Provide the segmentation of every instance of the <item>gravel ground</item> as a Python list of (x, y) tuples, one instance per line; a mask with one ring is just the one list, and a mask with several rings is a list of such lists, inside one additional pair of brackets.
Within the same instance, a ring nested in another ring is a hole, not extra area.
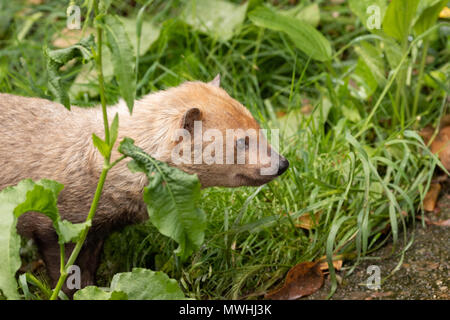
[[(360, 264), (350, 276), (344, 278), (332, 298), (338, 300), (358, 299), (373, 300), (398, 299), (431, 299), (448, 300), (450, 296), (449, 266), (450, 258), (450, 227), (430, 225), (423, 227), (421, 221), (417, 221), (415, 232), (415, 241), (407, 251), (400, 269), (387, 279), (381, 283), (379, 290), (371, 290), (364, 285), (370, 275), (367, 271), (367, 267), (371, 265), (379, 266), (382, 279), (391, 273), (399, 262), (399, 255), (389, 256), (392, 251), (392, 243), (374, 253), (373, 257), (382, 257), (381, 260), (366, 261)], [(450, 178), (447, 182), (440, 194), (437, 210), (426, 215), (433, 221), (450, 219)], [(330, 291), (330, 281), (327, 275), (324, 286), (318, 291), (305, 299), (325, 299)], [(342, 270), (338, 275), (343, 277), (344, 273)], [(415, 230), (410, 229), (409, 235)]]

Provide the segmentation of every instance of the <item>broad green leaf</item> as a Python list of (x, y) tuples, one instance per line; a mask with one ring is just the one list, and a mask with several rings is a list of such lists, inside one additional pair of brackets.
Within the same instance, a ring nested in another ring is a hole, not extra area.
[(97, 148), (104, 158), (108, 157), (110, 152), (110, 147), (105, 141), (100, 138), (95, 134), (92, 134), (93, 143), (96, 148)]
[(251, 0), (247, 1), (249, 2), (248, 6), (248, 10), (252, 10), (257, 7), (263, 4), (264, 0)]
[(105, 14), (110, 6), (112, 0), (100, 0), (99, 3), (99, 10), (100, 12)]
[(130, 272), (116, 274), (113, 278), (111, 284), (111, 291), (122, 291), (127, 295), (129, 300), (179, 300), (186, 299), (176, 280), (170, 278), (164, 273), (141, 268), (135, 268)]
[[(152, 23), (142, 17), (140, 21), (141, 27), (140, 47), (139, 54), (141, 56), (145, 54), (149, 49), (154, 42), (159, 38), (160, 32), (160, 28), (156, 26)], [(134, 54), (135, 56), (137, 53), (137, 38), (138, 34), (137, 31), (138, 18), (129, 18), (119, 17), (119, 19), (122, 23), (125, 31), (129, 38), (131, 42)]]
[[(400, 46), (395, 40), (391, 38), (385, 37), (383, 41), (384, 53), (385, 51), (386, 55), (390, 68), (393, 69), (397, 68), (402, 58), (402, 50)], [(405, 63), (406, 66), (409, 63)]]
[(353, 106), (346, 106), (344, 105), (340, 108), (342, 108), (342, 112), (345, 118), (346, 118), (350, 121), (356, 123), (360, 121), (361, 119), (361, 117), (358, 110)]
[(111, 55), (114, 74), (118, 84), (119, 90), (128, 107), (131, 114), (132, 112), (134, 104), (136, 86), (136, 78), (134, 72), (134, 64), (135, 62), (133, 48), (130, 40), (126, 32), (123, 24), (116, 15), (109, 15), (104, 18), (102, 26), (106, 33), (107, 37), (107, 43), (112, 55)]
[(128, 300), (128, 297), (126, 293), (119, 291), (109, 291), (99, 288), (95, 286), (89, 286), (77, 291), (74, 295), (73, 299), (76, 300)]
[(276, 13), (268, 8), (264, 7), (258, 7), (258, 8), (249, 13), (249, 19), (256, 25), (265, 28), (286, 33), (291, 39), (294, 42), (295, 46), (313, 59), (321, 61), (325, 61), (331, 59), (331, 46), (327, 39), (317, 30), (307, 23), (295, 18)]
[(387, 0), (349, 0), (348, 2), (351, 10), (360, 20), (368, 30), (374, 32), (378, 30), (377, 27), (381, 28), (381, 24), (385, 15), (387, 4)]
[(60, 232), (59, 235), (60, 239), (59, 237), (60, 242), (64, 243), (73, 242), (77, 242), (80, 237), (81, 233), (87, 228), (91, 227), (91, 221), (80, 223), (74, 224), (67, 220), (61, 220), (63, 221), (58, 220), (57, 222), (58, 224), (58, 228)]
[(190, 0), (184, 9), (182, 15), (182, 20), (194, 28), (194, 29), (207, 34), (221, 41), (226, 41), (230, 39), (235, 31), (243, 24), (247, 10), (248, 2), (241, 5), (237, 5), (223, 0)]
[(359, 44), (355, 46), (355, 51), (364, 62), (370, 70), (371, 73), (377, 82), (380, 86), (384, 86), (386, 82), (385, 73), (384, 59), (382, 50), (374, 46), (367, 42), (364, 41)]
[(23, 213), (30, 212), (39, 212), (44, 214), (52, 220), (54, 227), (59, 239), (60, 244), (65, 243), (77, 238), (81, 232), (86, 228), (86, 224), (73, 224), (68, 221), (61, 221), (57, 206), (57, 201), (58, 195), (64, 186), (52, 180), (42, 180), (35, 182), (29, 179), (20, 182), (15, 186), (6, 188), (0, 192), (0, 289), (8, 299), (18, 299), (17, 286), (15, 278), (15, 274), (20, 266), (20, 238), (16, 231), (17, 220)]
[(70, 47), (64, 49), (52, 50), (46, 49), (48, 80), (48, 88), (57, 99), (61, 103), (68, 109), (70, 110), (70, 100), (66, 89), (63, 85), (61, 76), (58, 69), (72, 59), (81, 57), (86, 60), (92, 59), (91, 48), (95, 47), (94, 38), (92, 34), (90, 36), (82, 40), (78, 43)]
[(15, 277), (15, 275), (21, 264), (19, 250), (20, 252), (20, 238), (16, 231), (17, 218), (14, 214), (15, 208), (21, 203), (25, 201), (28, 191), (32, 190), (34, 186), (29, 180), (21, 181), (16, 187), (10, 187), (5, 189), (0, 192), (0, 289), (5, 297), (8, 299), (20, 299), (20, 295), (17, 291), (18, 286)]
[(144, 200), (147, 205), (150, 220), (161, 233), (175, 240), (180, 245), (175, 252), (184, 260), (200, 247), (204, 239), (204, 233), (206, 226), (206, 218), (204, 212), (197, 207), (200, 199), (200, 190), (201, 186), (197, 176), (188, 174), (167, 164), (154, 159), (139, 148), (134, 145), (132, 139), (126, 138), (120, 144), (119, 151), (123, 154), (134, 159), (134, 166), (138, 165), (140, 169), (145, 171), (149, 180), (149, 184), (144, 190)]
[[(98, 90), (90, 84), (93, 83), (98, 84), (96, 68), (91, 64), (84, 64), (77, 76), (70, 89), (69, 95), (72, 99), (79, 96), (82, 93), (87, 93), (92, 97), (98, 95)], [(145, 54), (153, 43), (157, 40), (160, 34), (160, 28), (155, 26), (154, 24), (146, 20), (142, 20), (142, 33), (139, 52), (141, 56)], [(127, 18), (121, 17), (119, 18), (123, 25), (125, 30), (132, 44), (134, 54), (137, 55), (137, 41), (136, 18)], [(106, 82), (111, 81), (114, 75), (113, 63), (111, 53), (107, 45), (103, 44), (103, 74)]]
[(164, 273), (141, 268), (134, 268), (132, 272), (120, 273), (114, 276), (111, 283), (110, 288), (99, 288), (94, 286), (90, 286), (77, 291), (74, 296), (74, 300), (179, 300), (186, 299), (176, 280), (170, 278)]
[(432, 5), (424, 9), (420, 15), (414, 26), (414, 30), (417, 35), (419, 35), (423, 33), (433, 26), (436, 22), (439, 16), (440, 11), (444, 8), (447, 2), (446, 0), (442, 0), (444, 1), (439, 1)]
[(318, 27), (320, 20), (320, 9), (318, 4), (314, 3), (306, 6), (299, 4), (295, 7), (291, 9), (287, 10), (280, 10), (278, 11), (280, 14), (287, 15), (294, 17), (305, 22), (306, 22), (314, 27)]
[(314, 27), (318, 27), (320, 20), (320, 9), (318, 4), (314, 3), (307, 6), (306, 6), (300, 10), (298, 14), (295, 15), (295, 19), (296, 18), (303, 21), (308, 23)]
[(420, 0), (418, 5), (416, 15), (414, 24), (416, 22), (422, 14), (424, 10), (425, 10), (445, 0)]
[(83, 230), (90, 226), (90, 223), (82, 223), (74, 224), (67, 220), (61, 220), (57, 206), (57, 202), (58, 196), (64, 186), (56, 181), (44, 179), (35, 182), (31, 180), (23, 180), (25, 181), (29, 181), (31, 185), (34, 185), (32, 192), (28, 192), (24, 201), (22, 202), (15, 208), (14, 213), (17, 218), (22, 214), (26, 212), (38, 212), (43, 214), (50, 218), (53, 224), (54, 229), (58, 236), (58, 242), (61, 244), (72, 241), (76, 241)]
[(116, 141), (118, 136), (119, 120), (118, 114), (117, 112), (112, 122), (110, 130), (110, 146), (112, 147)]
[[(425, 84), (430, 87), (435, 89), (439, 89), (440, 87), (438, 81), (442, 83), (446, 83), (448, 78), (449, 77), (445, 75), (450, 75), (450, 64), (447, 64), (442, 67), (438, 70), (436, 70), (432, 71), (425, 75), (424, 80)], [(446, 91), (442, 90), (442, 94), (446, 93), (444, 92)], [(447, 88), (447, 93), (450, 89)]]
[(368, 98), (374, 93), (378, 85), (376, 80), (371, 70), (367, 65), (367, 61), (366, 61), (360, 57), (358, 60), (357, 66), (354, 72), (349, 77), (354, 81), (354, 85), (349, 85), (350, 92), (355, 96), (360, 99), (366, 100)]
[(415, 16), (418, 5), (420, 0), (392, 0), (387, 9), (383, 22), (383, 29), (386, 34), (392, 37), (401, 42), (409, 35), (413, 20)]

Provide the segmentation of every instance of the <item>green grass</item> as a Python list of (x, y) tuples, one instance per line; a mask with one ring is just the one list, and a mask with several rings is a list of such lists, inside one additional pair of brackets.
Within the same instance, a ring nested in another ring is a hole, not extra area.
[[(187, 263), (181, 264), (173, 254), (176, 245), (158, 232), (149, 224), (128, 227), (122, 232), (114, 234), (106, 243), (102, 265), (98, 273), (100, 284), (107, 286), (114, 273), (140, 266), (162, 271), (179, 280), (188, 296), (199, 299), (246, 298), (259, 298), (268, 290), (281, 283), (288, 269), (301, 261), (313, 261), (325, 255), (342, 255), (346, 259), (344, 275), (352, 271), (352, 267), (368, 254), (392, 239), (397, 243), (395, 254), (401, 255), (411, 240), (403, 231), (421, 209), (420, 204), (432, 177), (436, 161), (412, 133), (429, 124), (437, 124), (448, 106), (448, 79), (424, 86), (419, 97), (418, 118), (405, 111), (402, 117), (394, 116), (404, 107), (396, 104), (397, 81), (387, 88), (389, 81), (377, 86), (369, 99), (355, 97), (349, 78), (357, 67), (358, 59), (355, 47), (367, 32), (345, 4), (334, 5), (329, 1), (318, 1), (321, 12), (320, 30), (331, 42), (335, 55), (332, 61), (325, 63), (314, 62), (294, 47), (288, 37), (280, 33), (260, 29), (247, 20), (230, 40), (222, 42), (194, 30), (179, 19), (180, 7), (185, 1), (153, 1), (147, 12), (162, 29), (160, 36), (145, 55), (140, 57), (137, 96), (195, 79), (209, 81), (220, 71), (224, 89), (248, 107), (264, 128), (280, 128), (283, 137), (280, 150), (290, 161), (291, 167), (282, 177), (261, 188), (212, 188), (203, 190), (203, 207), (209, 218), (204, 245)], [(50, 45), (53, 36), (64, 27), (64, 3), (52, 0), (23, 12), (24, 2), (15, 2), (2, 11), (2, 23), (11, 22), (6, 29), (0, 24), (0, 92), (51, 98), (47, 86), (43, 44)], [(441, 29), (434, 33), (428, 54), (434, 60), (425, 66), (425, 75), (448, 65), (450, 50), (448, 31)], [(114, 1), (110, 11), (122, 16), (135, 17), (144, 0), (133, 7), (129, 1)], [(319, 217), (315, 229), (307, 230), (295, 227), (296, 219), (311, 212)], [(119, 93), (116, 82), (109, 81), (106, 88), (108, 104), (117, 101)], [(82, 105), (98, 104), (99, 97), (80, 93), (73, 102)], [(401, 83), (409, 101), (413, 100), (417, 75), (412, 73), (410, 84)], [(30, 27), (23, 39), (18, 39), (35, 11), (44, 15)], [(82, 65), (75, 65), (66, 72), (67, 83), (73, 82)], [(406, 67), (418, 68), (421, 59), (408, 59)], [(387, 74), (394, 70), (383, 57), (382, 62)], [(290, 1), (278, 1), (278, 8), (290, 8)], [(307, 115), (300, 110), (308, 103), (313, 111)], [(375, 48), (381, 44), (379, 40), (367, 39)]]

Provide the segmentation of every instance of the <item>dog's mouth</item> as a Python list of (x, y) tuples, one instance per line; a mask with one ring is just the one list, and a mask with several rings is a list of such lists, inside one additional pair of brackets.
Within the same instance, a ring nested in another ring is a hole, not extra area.
[(261, 175), (257, 177), (245, 175), (246, 174), (237, 174), (236, 177), (240, 182), (241, 185), (252, 186), (259, 186), (267, 183), (271, 181), (275, 178), (276, 178), (276, 175)]

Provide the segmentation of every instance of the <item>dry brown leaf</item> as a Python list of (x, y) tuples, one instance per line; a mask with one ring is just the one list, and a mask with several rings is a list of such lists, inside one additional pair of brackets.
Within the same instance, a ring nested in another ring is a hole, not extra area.
[(450, 126), (450, 114), (446, 115), (445, 115), (441, 118), (440, 125), (440, 129), (444, 128), (445, 127)]
[(438, 226), (442, 226), (449, 227), (450, 225), (450, 219), (446, 219), (448, 220), (441, 220), (436, 222), (432, 222), (432, 224)]
[[(450, 115), (446, 115), (442, 117), (439, 128), (439, 132), (432, 142), (430, 148), (433, 153), (437, 154), (444, 167), (448, 170), (450, 170)], [(423, 128), (419, 133), (423, 139), (427, 145), (432, 137), (433, 137), (435, 129), (430, 126), (426, 126), (428, 127)]]
[(425, 210), (430, 212), (435, 210), (433, 209), (435, 209), (438, 197), (441, 190), (441, 186), (438, 182), (433, 184), (432, 183), (423, 201), (423, 205)]
[(447, 170), (450, 170), (450, 126), (445, 126), (447, 127), (442, 128), (437, 136), (434, 140), (431, 145), (431, 151), (436, 154), (437, 154), (443, 165)]
[(450, 219), (445, 220), (441, 220), (435, 221), (425, 216), (422, 219), (422, 216), (416, 216), (417, 221), (418, 220), (423, 220), (428, 225), (433, 225), (438, 226), (449, 227), (450, 225)]
[(421, 136), (424, 141), (424, 142), (426, 146), (432, 137), (434, 133), (434, 128), (430, 126), (425, 126), (419, 133), (420, 137)]
[(311, 214), (307, 213), (303, 215), (298, 218), (295, 224), (295, 227), (300, 228), (307, 229), (305, 230), (310, 230), (316, 227), (319, 221), (321, 213), (320, 211), (314, 214), (314, 218), (312, 218)]
[[(342, 267), (343, 263), (343, 260), (334, 260), (333, 263), (334, 270), (335, 269), (339, 271)], [(323, 271), (325, 271), (329, 269), (329, 267), (327, 261), (326, 261), (319, 263), (319, 268)]]
[(274, 300), (293, 300), (312, 294), (322, 287), (324, 281), (324, 277), (319, 263), (311, 262), (302, 262), (290, 269), (286, 277), (283, 287), (270, 292), (265, 295), (265, 299)]

